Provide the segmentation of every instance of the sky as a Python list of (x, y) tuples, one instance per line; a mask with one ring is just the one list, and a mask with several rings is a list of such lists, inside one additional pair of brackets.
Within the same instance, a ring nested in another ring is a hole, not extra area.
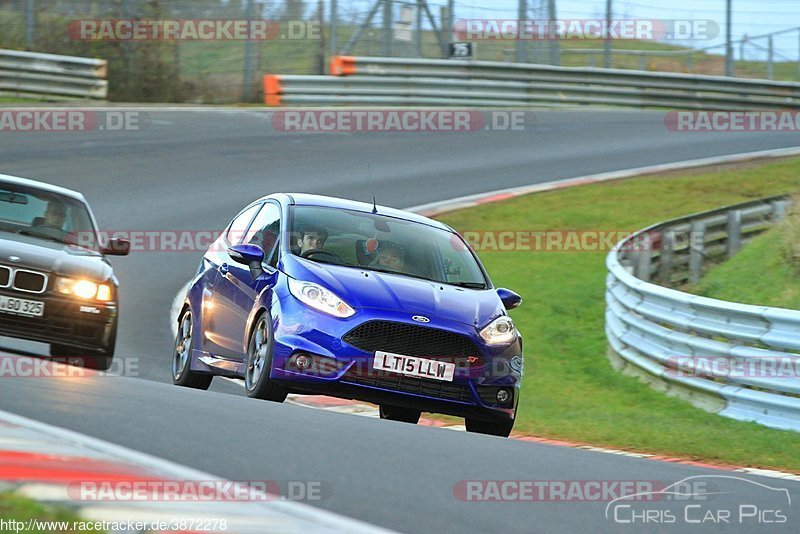
[[(630, 0), (612, 0), (614, 18), (675, 19), (703, 19), (716, 21), (720, 28), (720, 36), (712, 40), (679, 43), (697, 48), (724, 43), (725, 9), (726, 0)], [(800, 0), (732, 0), (732, 34), (734, 40), (741, 39), (743, 35), (753, 36), (787, 29), (800, 27)], [(501, 16), (516, 18), (518, 0), (456, 0), (456, 18)], [(557, 18), (604, 18), (606, 0), (556, 0)], [(797, 60), (800, 47), (800, 35), (796, 32), (774, 37), (774, 48), (776, 60)], [(765, 53), (753, 44), (745, 47), (745, 54), (747, 59), (763, 59)], [(546, 5), (546, 0), (526, 0), (530, 9), (534, 10), (541, 5)], [(762, 39), (754, 42), (766, 48), (768, 40)], [(446, 4), (445, 0), (429, 0), (429, 4)], [(740, 57), (738, 44), (735, 48), (735, 56)], [(725, 49), (719, 48), (721, 54)]]

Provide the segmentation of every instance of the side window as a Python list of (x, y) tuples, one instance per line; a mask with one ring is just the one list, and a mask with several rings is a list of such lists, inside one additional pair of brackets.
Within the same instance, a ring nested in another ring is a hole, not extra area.
[(257, 204), (247, 209), (235, 218), (230, 225), (225, 237), (228, 242), (233, 245), (241, 243), (246, 230), (255, 213), (261, 206), (261, 204)]
[(277, 205), (267, 202), (262, 210), (257, 215), (245, 237), (243, 243), (252, 244), (260, 246), (265, 251), (265, 262), (274, 267), (277, 265), (278, 257), (278, 248), (280, 232), (280, 210)]

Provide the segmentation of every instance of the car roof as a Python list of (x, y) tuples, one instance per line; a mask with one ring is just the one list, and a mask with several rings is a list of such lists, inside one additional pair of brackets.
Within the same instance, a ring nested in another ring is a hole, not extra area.
[(0, 184), (9, 184), (21, 186), (61, 195), (86, 203), (84, 196), (79, 192), (58, 186), (30, 179), (17, 177), (8, 175), (0, 174)]
[[(290, 205), (325, 207), (350, 210), (366, 213), (372, 213), (373, 205), (369, 203), (334, 197), (320, 195), (301, 193), (284, 193), (285, 197)], [(378, 214), (423, 224), (448, 231), (453, 231), (450, 227), (443, 223), (414, 213), (381, 205), (377, 205), (377, 212)]]

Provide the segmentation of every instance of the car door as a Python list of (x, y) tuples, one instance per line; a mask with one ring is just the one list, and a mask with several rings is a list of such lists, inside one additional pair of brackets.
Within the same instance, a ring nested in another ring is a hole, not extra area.
[(220, 336), (226, 343), (222, 356), (237, 360), (242, 360), (246, 351), (245, 342), (247, 320), (259, 294), (265, 285), (273, 284), (277, 277), (271, 276), (275, 271), (274, 266), (277, 260), (278, 240), (280, 233), (280, 209), (277, 204), (268, 201), (263, 206), (253, 220), (240, 243), (258, 245), (265, 251), (265, 260), (262, 266), (266, 273), (255, 280), (248, 266), (237, 263), (232, 260), (226, 250), (224, 263), (228, 268), (220, 271), (215, 291), (226, 314), (225, 320), (219, 323)]
[(246, 208), (236, 216), (216, 242), (209, 249), (204, 259), (206, 269), (203, 299), (203, 325), (205, 350), (217, 356), (237, 359), (241, 356), (237, 351), (237, 345), (242, 345), (239, 341), (228, 337), (230, 331), (235, 328), (230, 324), (237, 321), (234, 300), (235, 296), (232, 292), (232, 288), (226, 277), (234, 263), (226, 251), (229, 246), (241, 243), (255, 216), (262, 207), (264, 203), (257, 203)]

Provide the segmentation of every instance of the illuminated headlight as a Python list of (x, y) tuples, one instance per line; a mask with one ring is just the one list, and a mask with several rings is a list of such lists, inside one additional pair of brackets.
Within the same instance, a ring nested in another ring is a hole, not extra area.
[(517, 333), (512, 320), (506, 316), (501, 316), (496, 319), (487, 326), (480, 332), (480, 336), (490, 345), (503, 344), (510, 343), (516, 339)]
[(106, 284), (98, 284), (92, 281), (84, 279), (62, 278), (56, 280), (55, 290), (60, 293), (68, 295), (72, 295), (81, 299), (88, 300), (95, 299), (101, 301), (110, 301), (112, 297), (112, 287)]
[(289, 279), (289, 289), (292, 295), (305, 304), (315, 309), (334, 316), (342, 318), (346, 318), (355, 314), (355, 310), (340, 298), (332, 292), (317, 284)]

